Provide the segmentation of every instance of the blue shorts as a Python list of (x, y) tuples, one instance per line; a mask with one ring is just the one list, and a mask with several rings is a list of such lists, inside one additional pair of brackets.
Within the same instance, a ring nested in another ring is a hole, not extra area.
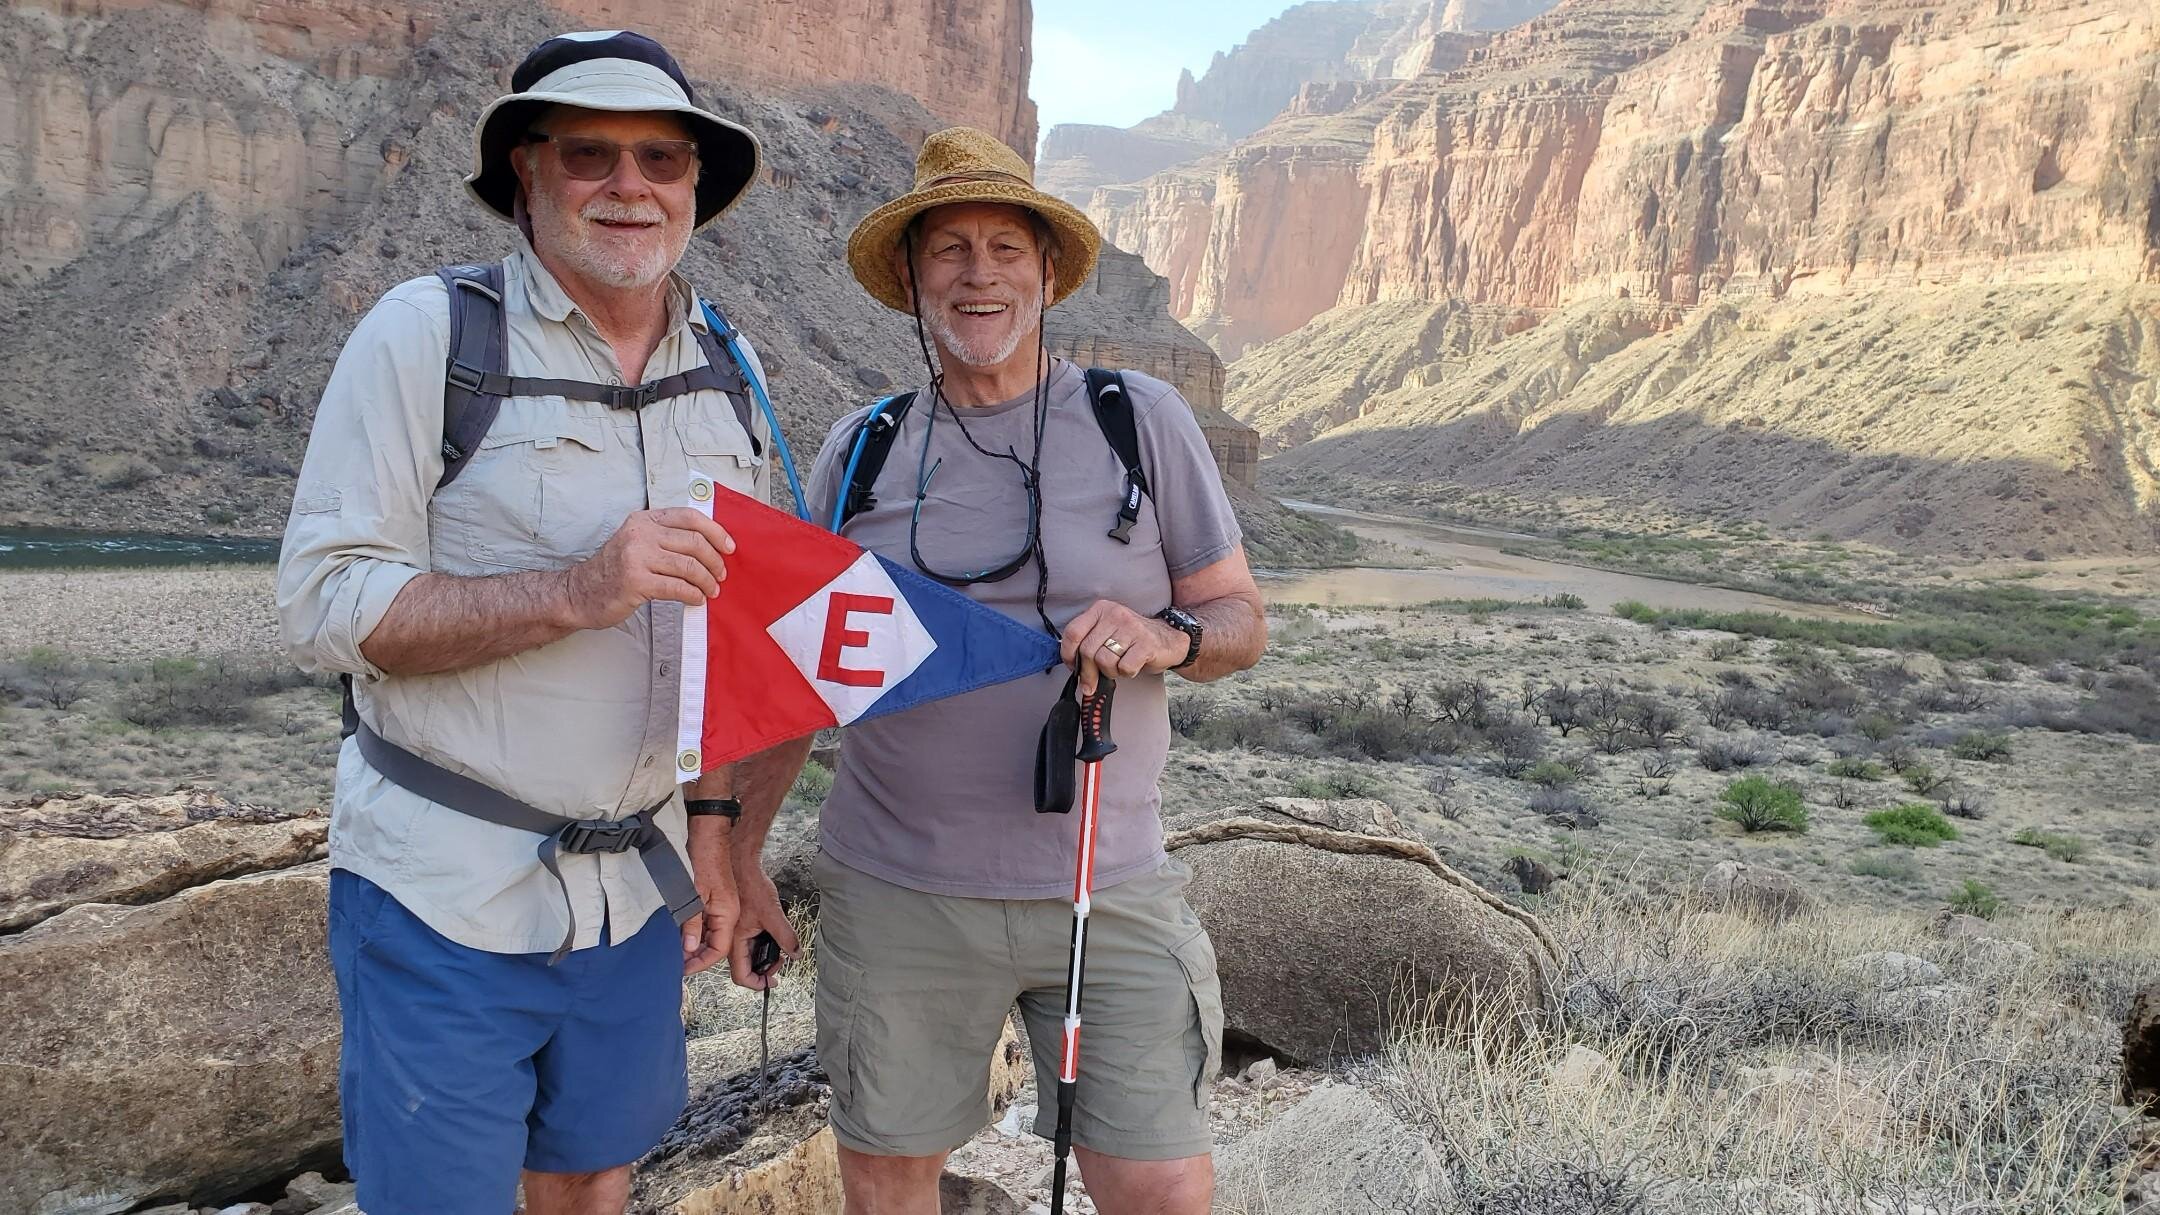
[(431, 929), (378, 886), (346, 870), (332, 870), (329, 899), (329, 944), (344, 1026), (340, 1078), (346, 1164), (358, 1182), (357, 1204), (370, 1215), (511, 1215), (521, 1169), (565, 1173), (598, 1172), (634, 1162), (658, 1142), (683, 1110), (687, 1093), (686, 1048), (681, 1016), (682, 940), (669, 915), (658, 911), (626, 942), (573, 952), (551, 969), (547, 954), (496, 954), (455, 944)]

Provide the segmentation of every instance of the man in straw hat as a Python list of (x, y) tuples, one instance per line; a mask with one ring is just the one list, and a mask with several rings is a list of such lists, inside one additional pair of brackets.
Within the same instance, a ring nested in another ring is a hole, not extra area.
[[(369, 1215), (503, 1215), (523, 1192), (534, 1215), (623, 1211), (632, 1166), (679, 1116), (686, 1090), (681, 977), (730, 957), (738, 983), (758, 985), (738, 923), (778, 919), (777, 898), (754, 864), (738, 876), (731, 835), (761, 836), (784, 788), (753, 771), (707, 777), (685, 807), (674, 752), (681, 608), (718, 594), (733, 541), (702, 512), (676, 507), (693, 467), (746, 494), (765, 494), (764, 427), (743, 403), (757, 362), (735, 335), (712, 330), (690, 286), (673, 272), (691, 234), (731, 208), (756, 175), (760, 150), (751, 133), (697, 106), (682, 70), (660, 45), (636, 33), (608, 31), (555, 36), (533, 50), (477, 124), (469, 192), (491, 214), (518, 227), (516, 250), (498, 267), (455, 267), (393, 287), (354, 330), (323, 393), (285, 537), (277, 591), (285, 641), (304, 666), (352, 677), (332, 818), (329, 941), (344, 1023), (341, 1087), (346, 1157)], [(737, 775), (742, 805), (722, 798)]]
[[(1158, 781), (1170, 741), (1164, 673), (1203, 682), (1252, 666), (1265, 644), (1264, 614), (1219, 475), (1190, 408), (1168, 384), (1132, 371), (1122, 373), (1146, 491), (1125, 520), (1126, 467), (1094, 411), (1081, 368), (1043, 353), (1043, 311), (1074, 292), (1093, 271), (1101, 237), (1080, 211), (1033, 187), (1027, 162), (988, 134), (960, 127), (930, 136), (919, 155), (914, 190), (867, 215), (848, 244), (852, 272), (877, 301), (914, 318), (931, 375), (902, 416), (866, 502), (843, 502), (868, 408), (838, 423), (817, 458), (810, 497), (816, 511), (838, 510), (845, 536), (1058, 637), (1086, 692), (1100, 676), (1116, 679), (1115, 752), (1104, 765), (1074, 1140), (1087, 1188), (1103, 1212), (1206, 1212), (1213, 1187), (1206, 1097), (1220, 1054), (1221, 1004), (1211, 943), (1182, 894), (1190, 872), (1164, 852)], [(1037, 734), (1068, 678), (1053, 670), (849, 727), (821, 821), (817, 1026), (849, 1213), (935, 1213), (943, 1159), (986, 1123), (989, 1056), (1016, 1002), (1032, 1044), (1040, 1101), (1033, 1130), (1050, 1136), (1073, 911), (1075, 816), (1032, 812)], [(1048, 763), (1071, 765), (1070, 741)]]

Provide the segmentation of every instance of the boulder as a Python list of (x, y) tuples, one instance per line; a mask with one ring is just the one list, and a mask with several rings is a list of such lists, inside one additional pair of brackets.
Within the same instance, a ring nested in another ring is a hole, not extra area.
[(1453, 1193), (1430, 1142), (1364, 1091), (1346, 1084), (1327, 1082), (1265, 1125), (1217, 1153), (1216, 1210), (1250, 1215), (1338, 1215), (1343, 1212), (1421, 1212), (1445, 1209)]
[(1699, 886), (1699, 893), (1709, 907), (1781, 923), (1816, 907), (1816, 899), (1790, 876), (1766, 867), (1728, 860), (1715, 865), (1706, 873)]
[(2122, 1028), (2121, 1091), (2123, 1102), (2130, 1105), (2160, 1105), (2160, 983), (2146, 988), (2136, 996)]
[(1505, 867), (1507, 872), (1514, 878), (1524, 894), (1543, 895), (1561, 878), (1549, 866), (1531, 857), (1519, 854), (1510, 858)]
[(1605, 1054), (1580, 1044), (1572, 1044), (1552, 1064), (1548, 1073), (1548, 1083), (1557, 1088), (1582, 1089), (1599, 1088), (1618, 1083), (1622, 1077), (1618, 1068)]
[(1240, 815), (1176, 834), (1167, 845), (1195, 874), (1187, 895), (1214, 941), (1229, 1033), (1237, 1046), (1261, 1050), (1294, 1065), (1377, 1052), (1401, 1015), (1455, 1017), (1477, 1001), (1502, 1014), (1541, 1016), (1552, 1009), (1557, 948), (1534, 916), (1508, 905), (1456, 873), (1423, 844)]
[(1931, 928), (1935, 935), (1947, 940), (1981, 938), (1995, 936), (1997, 931), (1987, 920), (1971, 915), (1953, 912), (1946, 909), (1939, 913), (1931, 923)]
[(183, 1194), (207, 1201), (336, 1161), (340, 1126), (336, 1090), (340, 1024), (325, 944), (327, 862), (201, 885), (145, 907), (80, 904), (0, 943), (0, 1126), (0, 1210), (53, 1215), (94, 1215), (125, 1210), (152, 1197)]
[(328, 821), (315, 813), (298, 814), (234, 804), (209, 793), (192, 792), (148, 798), (88, 796), (54, 799), (36, 805), (0, 808), (0, 933), (27, 927), (72, 906), (87, 903), (142, 904), (205, 882), (304, 863), (323, 855)]

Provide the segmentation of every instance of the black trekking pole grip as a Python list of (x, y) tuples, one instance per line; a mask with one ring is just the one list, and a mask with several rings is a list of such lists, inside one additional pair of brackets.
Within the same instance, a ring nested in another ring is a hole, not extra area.
[(1081, 708), (1081, 735), (1077, 758), (1082, 763), (1098, 763), (1116, 750), (1117, 746), (1110, 734), (1110, 716), (1115, 682), (1105, 675), (1099, 675), (1096, 692), (1084, 699)]

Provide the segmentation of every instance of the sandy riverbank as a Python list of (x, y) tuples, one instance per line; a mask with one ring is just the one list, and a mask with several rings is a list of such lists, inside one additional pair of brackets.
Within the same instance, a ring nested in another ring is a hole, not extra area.
[(274, 571), (266, 566), (159, 569), (45, 570), (0, 573), (0, 654), (18, 653), (39, 645), (54, 646), (79, 655), (107, 659), (143, 659), (166, 656), (272, 652), (278, 644), (273, 591)]

